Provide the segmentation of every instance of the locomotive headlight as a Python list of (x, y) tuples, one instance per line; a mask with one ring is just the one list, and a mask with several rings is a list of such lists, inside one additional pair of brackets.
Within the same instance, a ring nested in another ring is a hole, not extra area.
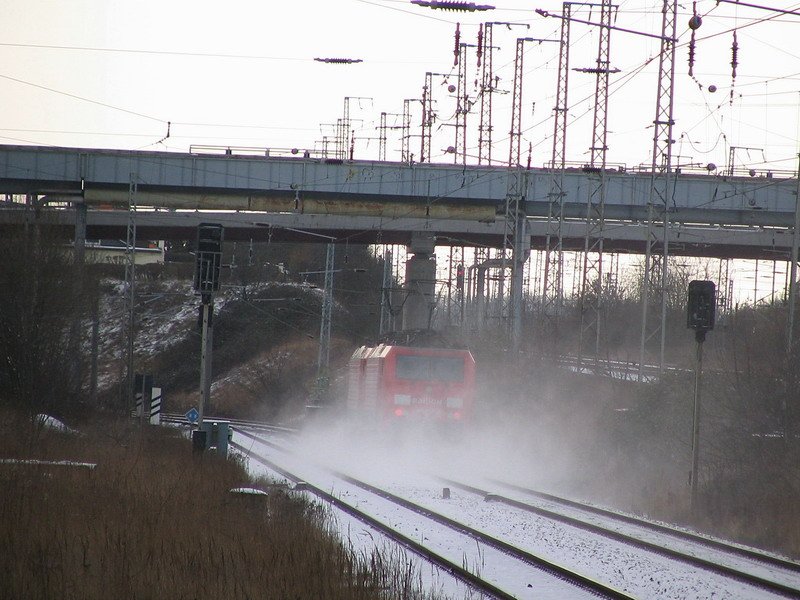
[(446, 407), (452, 409), (463, 409), (463, 399), (458, 397), (447, 397), (446, 402)]
[(395, 394), (394, 401), (395, 405), (404, 406), (411, 406), (411, 396), (403, 394)]

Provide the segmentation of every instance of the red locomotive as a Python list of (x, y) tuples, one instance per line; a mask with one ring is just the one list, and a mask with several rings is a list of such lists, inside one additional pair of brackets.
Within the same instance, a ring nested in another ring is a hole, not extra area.
[(469, 350), (382, 344), (374, 346), (362, 346), (353, 353), (349, 366), (347, 406), (350, 413), (372, 421), (389, 422), (423, 421), (428, 422), (467, 422), (471, 418), (475, 384), (475, 361)]

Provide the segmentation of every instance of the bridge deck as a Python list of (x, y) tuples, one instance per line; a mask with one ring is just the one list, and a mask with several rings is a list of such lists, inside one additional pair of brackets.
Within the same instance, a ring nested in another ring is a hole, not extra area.
[[(50, 201), (81, 201), (96, 207), (127, 207), (130, 182), (136, 182), (136, 205), (172, 209), (139, 216), (142, 235), (151, 230), (154, 238), (185, 238), (198, 220), (182, 210), (239, 211), (223, 218), (229, 222), (228, 239), (253, 237), (254, 230), (272, 229), (271, 235), (302, 238), (293, 228), (358, 241), (406, 241), (411, 230), (431, 230), (445, 243), (501, 245), (502, 226), (497, 215), (505, 201), (508, 180), (517, 170), (492, 167), (329, 160), (298, 157), (266, 157), (21, 146), (0, 146), (0, 193), (45, 195)], [(791, 244), (798, 180), (774, 177), (730, 177), (694, 174), (675, 174), (670, 195), (670, 237), (676, 253), (721, 256), (784, 256)], [(605, 237), (608, 250), (642, 251), (651, 185), (651, 173), (606, 171)], [(571, 168), (563, 173), (565, 246), (579, 249), (585, 232), (587, 205), (600, 174)], [(524, 206), (530, 219), (533, 247), (543, 247), (552, 181), (560, 173), (531, 168), (528, 172)], [(90, 211), (88, 235), (118, 233), (124, 218), (114, 211)], [(2, 220), (11, 224), (18, 218), (8, 214)]]

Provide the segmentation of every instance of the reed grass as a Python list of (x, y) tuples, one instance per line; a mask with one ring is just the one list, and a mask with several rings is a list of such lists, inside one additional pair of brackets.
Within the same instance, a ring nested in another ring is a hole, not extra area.
[(81, 436), (31, 430), (20, 436), (7, 424), (15, 419), (3, 419), (0, 453), (1, 458), (65, 459), (98, 463), (96, 469), (0, 464), (0, 599), (205, 599), (319, 599), (430, 598), (402, 555), (386, 550), (360, 554), (346, 547), (333, 532), (325, 510), (287, 491), (270, 486), (267, 496), (249, 497), (230, 493), (231, 488), (253, 485), (242, 466), (234, 460), (223, 460), (212, 454), (192, 455), (190, 443), (177, 432), (162, 428), (139, 427), (129, 422), (100, 422), (84, 429)]

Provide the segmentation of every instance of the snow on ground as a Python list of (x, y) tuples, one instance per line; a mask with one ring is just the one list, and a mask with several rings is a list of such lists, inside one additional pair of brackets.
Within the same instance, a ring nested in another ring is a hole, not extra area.
[[(487, 503), (480, 497), (453, 489), (449, 499), (442, 498), (442, 484), (423, 473), (437, 470), (437, 452), (417, 448), (407, 457), (387, 438), (374, 445), (357, 445), (340, 432), (336, 435), (324, 435), (317, 433), (297, 444), (302, 452), (370, 483), (386, 487), (394, 493), (524, 549), (611, 585), (638, 598), (687, 600), (711, 598), (753, 600), (781, 597), (752, 586), (709, 573), (697, 567), (628, 546), (601, 536), (558, 523), (522, 510), (497, 503)], [(504, 583), (519, 591), (519, 597), (543, 597), (528, 595), (531, 567), (514, 567), (517, 573), (503, 573), (503, 558), (481, 548), (476, 557), (462, 547), (462, 561), (480, 567), (481, 573), (498, 572)], [(314, 473), (324, 489), (363, 506), (373, 501), (361, 498), (365, 494), (319, 473)], [(428, 540), (444, 548), (451, 542), (445, 539), (431, 539), (441, 535), (427, 524), (417, 523), (416, 527)], [(718, 551), (694, 547), (695, 554), (712, 561), (718, 558)], [(461, 473), (480, 474), (480, 465), (451, 465)], [(795, 577), (784, 582), (800, 587)], [(391, 513), (382, 516), (394, 525)], [(447, 475), (458, 479), (457, 474), (442, 472)]]
[[(177, 342), (196, 330), (198, 311), (200, 301), (193, 288), (191, 280), (171, 279), (151, 283), (141, 282), (137, 284), (136, 308), (137, 328), (134, 348), (137, 356), (152, 356), (166, 351)], [(98, 352), (101, 362), (98, 378), (98, 390), (103, 391), (117, 384), (124, 369), (120, 370), (121, 361), (128, 343), (125, 338), (128, 319), (126, 311), (126, 283), (115, 280), (105, 280), (102, 285), (106, 291), (101, 297), (99, 308), (99, 320), (101, 324), (101, 333), (98, 343)], [(243, 288), (236, 286), (223, 288), (214, 298), (214, 307), (217, 314), (231, 301), (241, 296)], [(277, 282), (257, 282), (247, 286), (248, 295), (255, 296), (272, 287), (293, 287), (307, 291), (309, 287), (302, 284)], [(85, 332), (91, 331), (91, 323), (88, 319), (84, 324)], [(87, 333), (85, 344), (90, 344)]]
[[(374, 551), (378, 551), (384, 556), (395, 556), (414, 573), (414, 579), (419, 580), (424, 589), (437, 593), (443, 598), (463, 599), (468, 600), (473, 596), (465, 585), (450, 575), (401, 547), (381, 533), (367, 526), (348, 514), (337, 510), (331, 510), (331, 526), (343, 542), (355, 555), (368, 556)], [(248, 471), (255, 477), (266, 476), (278, 482), (290, 483), (282, 477), (255, 460), (247, 460)], [(260, 453), (268, 453), (268, 448), (234, 432), (233, 441)], [(308, 492), (297, 492), (306, 496), (309, 501), (318, 502), (317, 498)]]
[(43, 414), (39, 414), (34, 417), (34, 422), (40, 427), (44, 429), (48, 429), (71, 434), (78, 434), (78, 431), (70, 427), (58, 419), (49, 415)]

